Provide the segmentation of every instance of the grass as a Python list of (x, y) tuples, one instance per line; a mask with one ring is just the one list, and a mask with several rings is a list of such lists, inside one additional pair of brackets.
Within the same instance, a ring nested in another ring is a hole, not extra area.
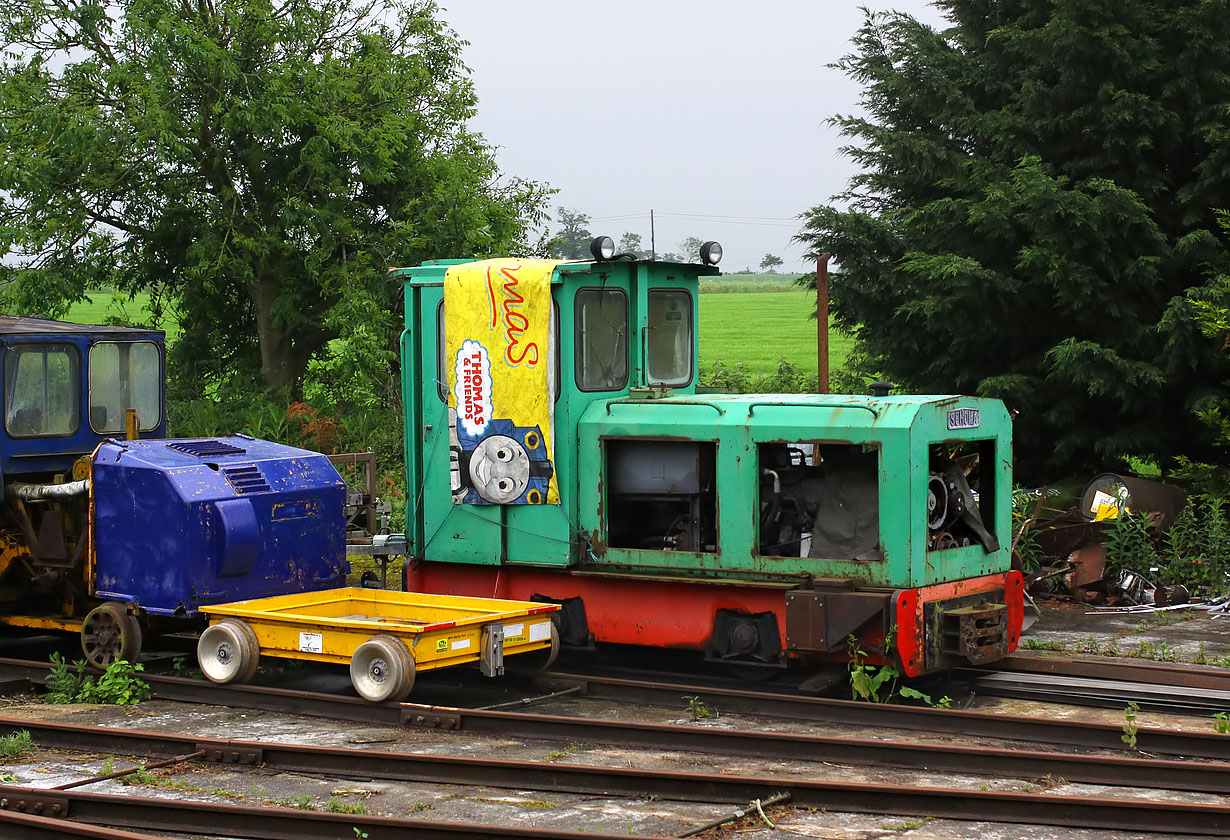
[(37, 749), (28, 730), (19, 730), (4, 736), (0, 737), (0, 760), (7, 761), (14, 761), (34, 753)]
[(718, 293), (769, 292), (801, 291), (795, 283), (796, 274), (773, 274), (735, 273), (722, 275), (715, 277), (702, 277), (699, 282), (701, 294)]
[[(779, 360), (784, 358), (810, 374), (816, 371), (816, 322), (809, 317), (815, 310), (814, 294), (803, 289), (777, 292), (744, 292), (736, 294), (700, 294), (699, 317), (700, 365), (704, 368), (719, 360), (728, 364), (742, 362), (750, 374), (768, 374), (776, 371)], [(830, 334), (829, 371), (840, 370), (853, 345), (851, 339), (834, 330)]]
[[(67, 321), (84, 324), (105, 324), (108, 317), (127, 317), (139, 322), (147, 321), (151, 316), (148, 310), (149, 294), (139, 293), (130, 301), (127, 296), (109, 292), (89, 292), (86, 300), (73, 305), (66, 317)], [(179, 334), (178, 324), (168, 319), (160, 327), (166, 331), (168, 345)]]

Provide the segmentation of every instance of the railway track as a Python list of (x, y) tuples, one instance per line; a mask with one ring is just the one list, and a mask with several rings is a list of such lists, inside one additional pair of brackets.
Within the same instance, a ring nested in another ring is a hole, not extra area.
[[(711, 772), (709, 768), (681, 771), (506, 760), (224, 739), (0, 718), (0, 733), (26, 729), (40, 746), (62, 750), (166, 758), (198, 755), (197, 760), (235, 766), (340, 777), (580, 794), (737, 804), (788, 792), (794, 806), (860, 813), (916, 815), (986, 821), (1202, 835), (1230, 834), (1230, 805), (1154, 800), (1042, 794), (845, 782), (793, 777)], [(226, 823), (200, 822), (200, 810), (209, 806), (196, 802), (0, 786), (0, 808), (127, 827), (179, 830), (193, 822), (183, 812), (197, 812), (196, 825), (235, 837), (288, 838), (347, 836), (327, 833), (340, 825), (389, 837), (423, 836), (423, 822), (354, 814), (334, 815), (226, 805), (218, 813), (228, 815)]]
[[(510, 711), (405, 704), (373, 704), (351, 697), (248, 685), (230, 687), (157, 674), (148, 676), (156, 698), (453, 732), (719, 755), (734, 755), (1028, 780), (1047, 779), (1108, 786), (1224, 795), (1230, 792), (1230, 739), (1219, 735), (1139, 727), (1138, 748), (1165, 758), (1115, 755), (1072, 755), (1049, 750), (969, 746), (970, 738), (988, 738), (1122, 752), (1122, 727), (928, 708), (889, 706), (671, 682), (652, 683), (555, 672), (549, 679), (556, 692), (611, 702), (679, 708), (685, 694), (727, 713), (794, 721), (925, 732), (961, 742), (957, 745), (894, 739), (840, 737), (622, 721)], [(61, 749), (160, 757), (208, 752), (224, 764), (352, 778), (385, 779), (636, 798), (645, 797), (737, 804), (787, 791), (797, 806), (870, 814), (894, 814), (1183, 834), (1216, 834), (1230, 829), (1230, 806), (1132, 799), (820, 781), (787, 777), (594, 768), (555, 763), (458, 759), (361, 750), (334, 750), (242, 741), (210, 741), (189, 736), (95, 730), (91, 735), (68, 726), (0, 719), (0, 732), (28, 729), (40, 745)], [(168, 815), (166, 799), (148, 807), (149, 822), (107, 822), (139, 798), (98, 795), (27, 801), (40, 808), (33, 823), (3, 823), (24, 791), (0, 787), (0, 835), (17, 837), (126, 835), (56, 833), (38, 821), (58, 805), (86, 823), (170, 830), (192, 825), (191, 808)], [(215, 824), (242, 826), (246, 837), (352, 837), (328, 819), (265, 828), (229, 810)], [(13, 690), (44, 679), (48, 663), (0, 659), (0, 689)], [(458, 823), (443, 823), (439, 834), (424, 834), (424, 820), (412, 819), (417, 836), (466, 836)], [(480, 825), (472, 836), (548, 837), (556, 834), (492, 834)], [(401, 836), (402, 827), (381, 821), (380, 836)], [(369, 830), (348, 814), (349, 827)], [(1212, 759), (1201, 763), (1174, 760), (1178, 757)]]
[[(878, 739), (841, 738), (621, 721), (487, 709), (396, 703), (373, 704), (354, 697), (249, 685), (223, 685), (163, 675), (147, 675), (154, 698), (386, 725), (564, 741), (636, 745), (648, 748), (702, 751), (718, 754), (777, 755), (802, 759), (943, 769), (1017, 777), (1031, 765), (1037, 777), (1048, 775), (1106, 783), (1161, 787), (1146, 775), (1138, 781), (1112, 778), (1115, 771), (1087, 769), (1083, 756), (1071, 756), (1067, 767), (1058, 753), (908, 743)], [(554, 672), (548, 685), (592, 699), (678, 709), (685, 695), (724, 714), (736, 713), (818, 724), (931, 733), (948, 738), (990, 739), (1113, 751), (1123, 750), (1122, 726), (946, 709), (898, 706), (718, 688), (675, 682), (649, 682)], [(1193, 732), (1142, 726), (1137, 728), (1137, 744), (1142, 753), (1214, 761), (1208, 774), (1196, 774), (1193, 790), (1226, 791), (1217, 768), (1230, 761), (1230, 738), (1210, 732)], [(41, 681), (52, 666), (46, 663), (0, 658), (0, 667), (13, 687)], [(1123, 774), (1142, 765), (1138, 759), (1128, 759)], [(1174, 780), (1185, 776), (1172, 766)]]

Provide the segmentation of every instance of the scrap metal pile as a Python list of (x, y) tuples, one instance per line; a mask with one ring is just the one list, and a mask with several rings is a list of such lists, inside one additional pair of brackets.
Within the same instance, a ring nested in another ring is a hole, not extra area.
[[(1062, 506), (1062, 493), (1050, 487), (1018, 492), (1017, 507), (1020, 517), (1015, 530), (1014, 561), (1025, 566), (1027, 588), (1035, 597), (1066, 598), (1096, 607), (1124, 612), (1150, 612), (1174, 609), (1204, 610), (1215, 616), (1230, 614), (1224, 579), (1211, 586), (1192, 586), (1176, 580), (1174, 565), (1203, 562), (1196, 558), (1166, 556), (1164, 552), (1132, 551), (1132, 543), (1123, 534), (1132, 530), (1136, 546), (1164, 543), (1188, 504), (1188, 493), (1176, 485), (1105, 472), (1092, 479), (1073, 503)], [(1123, 518), (1132, 519), (1126, 528)]]

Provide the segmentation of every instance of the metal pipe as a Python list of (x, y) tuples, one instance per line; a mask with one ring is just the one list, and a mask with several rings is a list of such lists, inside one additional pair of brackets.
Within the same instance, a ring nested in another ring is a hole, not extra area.
[(689, 830), (675, 835), (679, 838), (688, 838), (747, 816), (754, 810), (768, 824), (768, 819), (764, 816), (763, 808), (787, 802), (792, 796), (788, 793), (779, 793), (762, 802), (758, 799), (751, 802), (745, 807)]
[(83, 479), (78, 481), (55, 484), (33, 484), (18, 482), (11, 482), (5, 486), (5, 498), (14, 498), (29, 501), (64, 499), (82, 495), (88, 492), (90, 485), (90, 479)]
[(129, 775), (141, 770), (150, 770), (162, 768), (201, 758), (208, 754), (203, 749), (156, 763), (139, 765), (123, 770), (97, 775), (80, 780), (52, 787), (51, 790), (67, 790)]

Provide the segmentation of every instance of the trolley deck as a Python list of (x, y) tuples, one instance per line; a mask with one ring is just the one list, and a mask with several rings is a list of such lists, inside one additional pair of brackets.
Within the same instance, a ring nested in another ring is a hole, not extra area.
[(373, 701), (400, 700), (410, 693), (416, 672), (478, 662), (483, 673), (492, 677), (504, 672), (504, 656), (518, 657), (511, 667), (522, 673), (545, 669), (558, 653), (559, 641), (551, 616), (560, 606), (553, 604), (354, 588), (345, 588), (273, 597), (202, 607), (212, 624), (201, 636), (197, 654), (203, 673), (214, 682), (246, 681), (255, 673), (260, 655), (335, 663), (350, 663), (352, 681), (361, 696)]

